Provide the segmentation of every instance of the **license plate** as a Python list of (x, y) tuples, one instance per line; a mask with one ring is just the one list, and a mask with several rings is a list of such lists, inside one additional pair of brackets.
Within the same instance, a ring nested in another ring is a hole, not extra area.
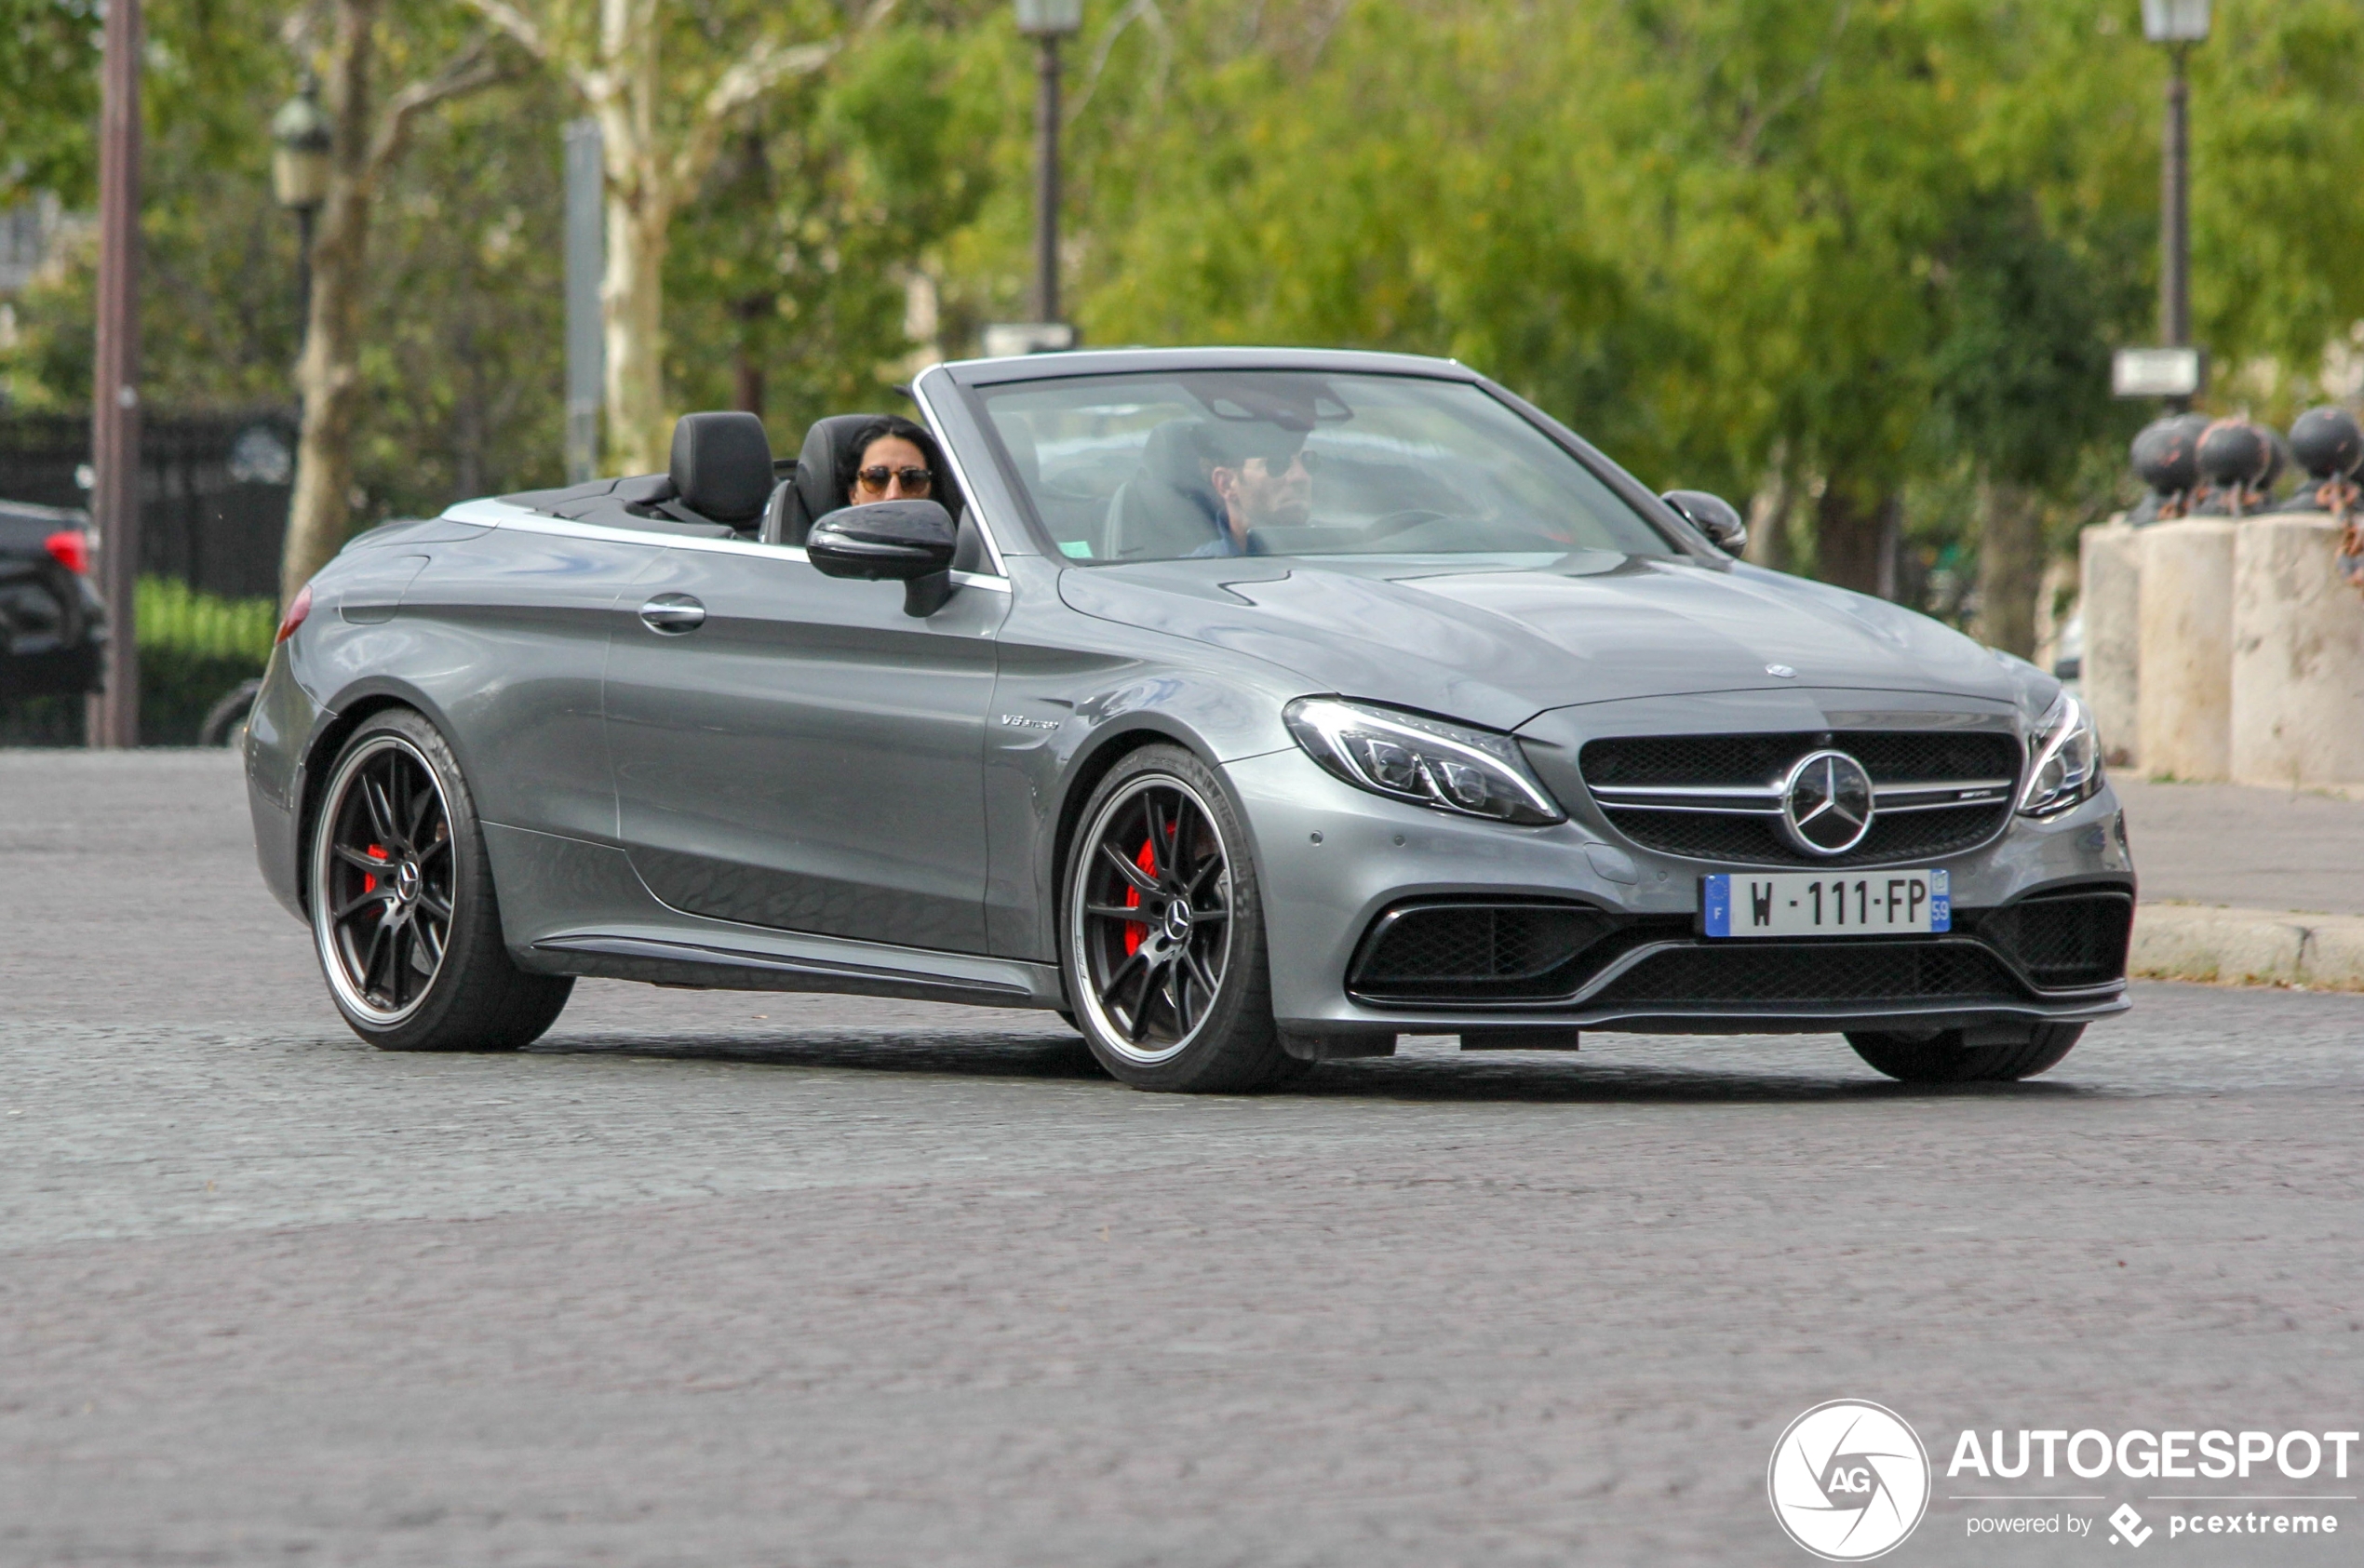
[(1855, 875), (1806, 873), (1714, 874), (1702, 878), (1703, 933), (1712, 938), (1781, 937), (1836, 934), (1937, 933), (1950, 931), (1950, 875), (1945, 869), (1889, 871)]

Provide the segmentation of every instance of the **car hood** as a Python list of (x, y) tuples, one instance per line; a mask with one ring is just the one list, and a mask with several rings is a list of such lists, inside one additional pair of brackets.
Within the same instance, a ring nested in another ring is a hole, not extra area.
[(1508, 730), (1549, 708), (1639, 697), (1807, 687), (1943, 693), (2010, 704), (2017, 686), (2002, 662), (1965, 636), (1879, 599), (1751, 567), (1585, 553), (1525, 570), (1394, 560), (1205, 559), (1068, 570), (1059, 577), (1062, 600), (1080, 613), (1235, 650), (1298, 673), (1310, 689), (1399, 704)]

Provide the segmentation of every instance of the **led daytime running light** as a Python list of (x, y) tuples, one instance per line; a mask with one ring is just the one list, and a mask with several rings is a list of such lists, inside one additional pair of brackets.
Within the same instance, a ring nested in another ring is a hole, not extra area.
[(2076, 699), (2062, 691), (2039, 723), (2035, 733), (2039, 744), (2017, 809), (2023, 814), (2041, 816), (2084, 801), (2099, 791), (2102, 774), (2099, 743), (2089, 711)]
[(1538, 826), (1565, 820), (1565, 812), (1530, 773), (1510, 737), (1331, 698), (1305, 698), (1291, 704), (1283, 715), (1296, 740), (1317, 762), (1349, 783), (1379, 795), (1452, 812)]

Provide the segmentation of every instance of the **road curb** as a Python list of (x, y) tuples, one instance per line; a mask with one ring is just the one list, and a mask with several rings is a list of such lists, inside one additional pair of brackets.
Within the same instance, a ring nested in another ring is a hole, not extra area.
[(2138, 905), (2128, 968), (2136, 977), (2260, 985), (2303, 985), (2315, 988), (2364, 991), (2364, 917), (2183, 905), (2144, 903)]

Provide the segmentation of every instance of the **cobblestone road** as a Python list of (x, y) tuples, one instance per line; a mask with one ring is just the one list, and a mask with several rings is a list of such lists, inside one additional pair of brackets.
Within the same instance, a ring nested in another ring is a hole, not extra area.
[[(1769, 1445), (1792, 1415), (1840, 1395), (1881, 1400), (1913, 1422), (1939, 1462), (1938, 1501), (1896, 1563), (2089, 1561), (2107, 1537), (1970, 1539), (1942, 1467), (1963, 1427), (2356, 1427), (2364, 1413), (2364, 1241), (2358, 1240), (2364, 998), (2152, 986), (2046, 1079), (2000, 1090), (1913, 1092), (1879, 1080), (1836, 1040), (1589, 1039), (1580, 1056), (1462, 1056), (1429, 1040), (1393, 1060), (1329, 1065), (1298, 1093), (1208, 1101), (1132, 1094), (1088, 1072), (1056, 1020), (928, 1006), (588, 985), (544, 1046), (517, 1058), (431, 1059), (374, 1053), (333, 1021), (302, 937), (254, 879), (235, 774), (220, 757), (37, 757), (0, 760), (0, 1564), (1342, 1564), (1809, 1562), (1777, 1533), (1763, 1491)], [(2211, 1563), (2352, 1561), (2353, 1540), (2207, 1546)], [(2112, 1479), (2095, 1515), (2157, 1486)], [(2162, 1531), (2144, 1554), (2202, 1561)]]

